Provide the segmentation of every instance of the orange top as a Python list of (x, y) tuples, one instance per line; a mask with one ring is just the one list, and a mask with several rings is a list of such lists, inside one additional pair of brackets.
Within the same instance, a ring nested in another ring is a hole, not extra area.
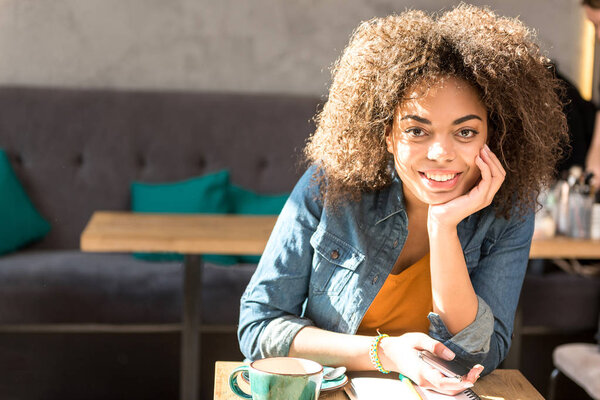
[(428, 313), (432, 310), (432, 301), (429, 253), (421, 259), (397, 275), (389, 275), (367, 311), (358, 329), (357, 334), (373, 336), (377, 334), (376, 329), (393, 337), (408, 332), (419, 332), (428, 333), (429, 327)]

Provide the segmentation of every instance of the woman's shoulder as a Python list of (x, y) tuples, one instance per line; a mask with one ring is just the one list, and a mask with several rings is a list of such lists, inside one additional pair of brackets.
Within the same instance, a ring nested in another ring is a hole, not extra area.
[(402, 192), (400, 185), (393, 183), (377, 190), (361, 191), (348, 196), (331, 200), (327, 195), (328, 188), (326, 175), (315, 165), (310, 165), (297, 183), (289, 199), (301, 208), (310, 210), (313, 215), (318, 215), (322, 223), (337, 225), (338, 224), (345, 225), (341, 220), (352, 220), (362, 226), (374, 225), (379, 221), (383, 220), (403, 209)]
[(323, 192), (322, 188), (324, 184), (324, 176), (317, 166), (313, 164), (308, 167), (297, 182), (290, 196), (293, 201), (305, 203), (307, 202), (314, 203), (321, 208), (323, 203)]
[(527, 208), (522, 208), (515, 206), (511, 211), (510, 216), (499, 215), (496, 209), (491, 205), (466, 218), (462, 224), (466, 230), (477, 231), (489, 239), (495, 240), (503, 236), (508, 232), (513, 235), (517, 231), (522, 231), (524, 235), (533, 235), (534, 215), (534, 210)]

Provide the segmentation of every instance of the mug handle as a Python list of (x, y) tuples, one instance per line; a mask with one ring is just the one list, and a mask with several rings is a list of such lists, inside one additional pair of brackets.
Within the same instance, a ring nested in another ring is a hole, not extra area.
[(231, 373), (229, 377), (229, 386), (232, 392), (239, 397), (245, 399), (252, 399), (252, 395), (249, 395), (242, 390), (238, 385), (237, 380), (238, 375), (242, 372), (248, 370), (249, 366), (244, 365), (234, 369)]

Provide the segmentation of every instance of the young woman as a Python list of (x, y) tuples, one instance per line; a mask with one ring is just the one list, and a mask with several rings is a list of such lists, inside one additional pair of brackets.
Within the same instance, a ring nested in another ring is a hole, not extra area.
[[(510, 344), (514, 315), (527, 262), (532, 233), (536, 194), (541, 186), (550, 182), (567, 129), (557, 91), (557, 82), (526, 27), (516, 20), (501, 18), (485, 9), (462, 5), (436, 18), (417, 10), (361, 23), (337, 64), (327, 103), (317, 119), (318, 127), (304, 150), (311, 166), (298, 183), (279, 218), (258, 267), (242, 299), (238, 334), (242, 352), (250, 359), (287, 355), (312, 359), (326, 365), (344, 365), (352, 370), (399, 371), (420, 385), (451, 394), (472, 386), (482, 372), (491, 372), (506, 357)], [(421, 349), (473, 366), (463, 382), (446, 377), (417, 358)]]

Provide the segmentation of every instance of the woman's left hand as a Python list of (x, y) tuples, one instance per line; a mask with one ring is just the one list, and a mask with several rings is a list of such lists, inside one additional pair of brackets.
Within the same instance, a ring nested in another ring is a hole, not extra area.
[(491, 204), (494, 197), (505, 179), (506, 173), (499, 160), (486, 144), (476, 157), (475, 162), (479, 168), (481, 173), (481, 180), (469, 192), (446, 203), (429, 206), (428, 221), (428, 229), (439, 227), (455, 227), (461, 221), (468, 216), (482, 209)]
[(417, 332), (409, 332), (400, 336), (383, 338), (380, 343), (382, 361), (384, 368), (401, 373), (421, 387), (449, 395), (455, 395), (473, 386), (479, 377), (484, 367), (480, 364), (473, 366), (465, 376), (460, 379), (445, 377), (439, 370), (435, 369), (421, 359), (418, 355), (419, 351), (426, 350), (445, 360), (450, 360), (454, 358), (454, 353), (443, 344), (423, 333)]

